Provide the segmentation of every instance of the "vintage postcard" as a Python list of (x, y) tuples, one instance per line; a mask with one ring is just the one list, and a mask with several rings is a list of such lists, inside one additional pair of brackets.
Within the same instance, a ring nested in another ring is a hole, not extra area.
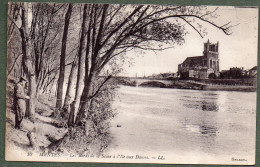
[(114, 163), (149, 163), (172, 164), (214, 164), (251, 165), (255, 164), (256, 120), (257, 58), (258, 34), (258, 7), (210, 6), (184, 6), (103, 4), (41, 3), (9, 2), (8, 7), (7, 52), (6, 140), (6, 161), (91, 162)]

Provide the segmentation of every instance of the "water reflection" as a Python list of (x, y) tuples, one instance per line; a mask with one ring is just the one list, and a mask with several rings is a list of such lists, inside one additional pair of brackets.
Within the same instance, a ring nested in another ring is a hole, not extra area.
[(188, 108), (197, 109), (205, 111), (211, 111), (216, 112), (220, 109), (219, 108), (216, 102), (202, 101), (192, 101), (191, 103), (191, 101), (188, 103), (183, 104), (184, 106)]
[(201, 127), (200, 125), (200, 130), (201, 134), (206, 135), (210, 135), (211, 137), (211, 135), (215, 136), (218, 129), (216, 127), (203, 125)]
[(219, 106), (218, 106), (217, 102), (219, 98), (219, 95), (215, 93), (202, 93), (198, 94), (192, 94), (192, 96), (186, 95), (182, 95), (179, 100), (183, 103), (184, 106), (188, 108), (201, 110), (204, 111), (210, 111), (217, 112), (219, 110)]
[(203, 101), (201, 105), (201, 109), (204, 111), (212, 111), (217, 112), (218, 110), (218, 105), (214, 102), (209, 102)]
[(201, 134), (205, 136), (216, 136), (218, 129), (216, 127), (209, 125), (200, 125), (186, 124), (184, 122), (182, 128), (189, 132), (191, 132), (197, 134)]

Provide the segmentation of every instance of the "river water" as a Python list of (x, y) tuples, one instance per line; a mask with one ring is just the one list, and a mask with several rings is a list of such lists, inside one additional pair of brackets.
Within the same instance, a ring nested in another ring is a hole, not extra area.
[[(118, 90), (117, 96), (113, 104), (113, 108), (118, 112), (117, 116), (111, 121), (111, 134), (112, 138), (111, 143), (105, 153), (118, 156), (117, 162), (137, 162), (160, 163), (198, 163), (203, 164), (207, 163), (214, 164), (250, 164), (254, 163), (254, 159), (256, 115), (256, 92), (207, 91), (158, 88), (149, 88), (121, 86)], [(123, 158), (119, 156), (124, 154)], [(124, 156), (128, 156), (127, 160)]]

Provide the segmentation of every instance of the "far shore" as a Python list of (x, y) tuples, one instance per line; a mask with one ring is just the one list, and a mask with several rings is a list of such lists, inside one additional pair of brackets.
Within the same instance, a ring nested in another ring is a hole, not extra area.
[(122, 82), (118, 84), (121, 85), (136, 87), (135, 86), (141, 87), (145, 87), (164, 88), (168, 88), (183, 89), (202, 90), (224, 91), (237, 91), (250, 92), (254, 92), (258, 89), (254, 86), (240, 85), (224, 85), (206, 84), (202, 85), (204, 84), (191, 83), (184, 80), (179, 80), (181, 81), (175, 81), (171, 84), (166, 84), (159, 81), (148, 81), (144, 82), (139, 85), (138, 85), (134, 82)]
[(205, 86), (203, 90), (209, 90), (224, 91), (237, 91), (252, 92), (256, 92), (257, 88), (253, 86), (249, 86), (237, 85), (231, 86), (233, 85), (209, 85)]

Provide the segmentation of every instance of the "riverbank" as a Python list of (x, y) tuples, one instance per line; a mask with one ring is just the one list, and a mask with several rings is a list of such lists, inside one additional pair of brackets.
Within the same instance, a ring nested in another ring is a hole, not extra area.
[(253, 86), (249, 86), (237, 85), (233, 86), (229, 85), (207, 85), (202, 89), (205, 90), (221, 91), (236, 91), (251, 92), (256, 92), (257, 88)]
[(32, 156), (46, 155), (50, 155), (58, 154), (62, 156), (67, 156), (71, 155), (78, 156), (89, 154), (98, 155), (105, 149), (110, 141), (110, 137), (106, 130), (110, 125), (103, 123), (101, 128), (97, 126), (93, 126), (93, 122), (89, 121), (87, 130), (82, 127), (75, 126), (69, 128), (67, 125), (67, 118), (63, 118), (61, 114), (57, 114), (57, 110), (55, 110), (55, 100), (49, 100), (47, 95), (41, 95), (36, 99), (34, 100), (35, 108), (34, 121), (29, 120), (28, 118), (24, 118), (20, 129), (15, 129), (15, 111), (13, 105), (13, 100), (14, 80), (8, 80), (7, 87), (6, 110), (6, 160), (23, 160)]

